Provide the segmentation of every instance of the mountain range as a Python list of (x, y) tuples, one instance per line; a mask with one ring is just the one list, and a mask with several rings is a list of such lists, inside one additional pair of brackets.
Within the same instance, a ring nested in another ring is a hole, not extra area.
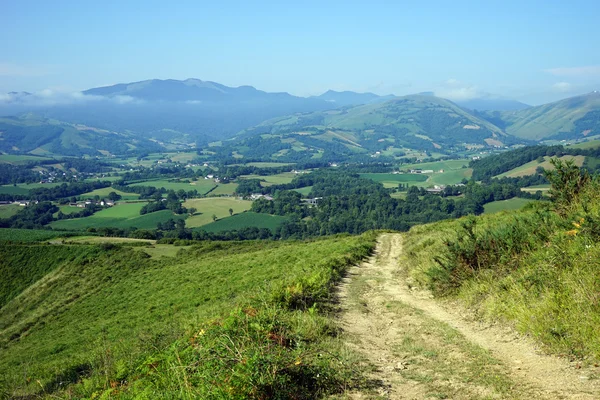
[[(181, 81), (156, 79), (95, 88), (67, 97), (42, 96), (25, 92), (12, 92), (0, 99), (0, 115), (13, 116), (0, 120), (0, 152), (52, 152), (63, 155), (132, 153), (160, 148), (177, 149), (207, 146), (209, 142), (227, 140), (226, 145), (247, 140), (254, 135), (273, 135), (264, 138), (272, 143), (277, 135), (281, 143), (296, 143), (288, 151), (323, 151), (323, 147), (340, 146), (358, 153), (381, 152), (396, 154), (412, 149), (450, 153), (466, 149), (504, 146), (550, 139), (567, 140), (600, 135), (600, 95), (596, 92), (540, 106), (532, 107), (516, 101), (497, 98), (491, 96), (454, 102), (436, 97), (430, 93), (399, 97), (392, 95), (382, 96), (372, 93), (341, 92), (330, 90), (319, 96), (299, 97), (284, 93), (269, 93), (250, 86), (230, 87), (214, 82), (191, 79)], [(108, 131), (113, 145), (103, 142)]]

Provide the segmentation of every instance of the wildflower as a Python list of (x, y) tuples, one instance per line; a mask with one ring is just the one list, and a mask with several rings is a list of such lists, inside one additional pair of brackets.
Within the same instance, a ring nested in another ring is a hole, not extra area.
[(298, 359), (294, 364), (295, 366), (296, 364), (296, 366), (301, 364), (302, 363), (300, 359)]
[(581, 227), (580, 223), (575, 222), (571, 223), (577, 228), (580, 228)]
[(571, 230), (564, 233), (569, 236), (573, 236), (577, 235), (579, 231), (576, 229)]
[(205, 334), (205, 330), (203, 329), (202, 329), (198, 332), (198, 336), (203, 336)]

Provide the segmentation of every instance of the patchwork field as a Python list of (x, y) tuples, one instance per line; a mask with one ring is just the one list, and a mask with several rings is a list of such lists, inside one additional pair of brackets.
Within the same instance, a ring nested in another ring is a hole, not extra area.
[(265, 228), (269, 229), (272, 232), (287, 219), (285, 217), (247, 211), (208, 224), (201, 227), (200, 229), (210, 232), (218, 232), (232, 230), (237, 230), (248, 227)]
[(23, 208), (18, 205), (12, 204), (8, 204), (10, 205), (0, 205), (0, 219), (8, 218), (18, 213), (18, 212)]
[(104, 228), (109, 227), (123, 229), (131, 228), (146, 229), (156, 229), (157, 223), (163, 223), (171, 219), (185, 219), (188, 215), (175, 215), (169, 210), (163, 210), (143, 215), (138, 214), (140, 210), (146, 203), (140, 202), (138, 203), (122, 203), (112, 207), (102, 210), (89, 217), (55, 221), (50, 224), (53, 229), (68, 230), (85, 230), (88, 228)]
[(226, 184), (220, 184), (213, 190), (208, 193), (209, 196), (230, 195), (233, 195), (237, 189), (238, 185), (237, 183), (230, 183)]
[(216, 215), (218, 219), (222, 219), (230, 217), (229, 210), (231, 207), (236, 215), (237, 214), (250, 209), (252, 202), (247, 200), (240, 200), (235, 198), (225, 197), (218, 197), (210, 198), (195, 199), (190, 199), (185, 202), (184, 205), (188, 209), (192, 207), (198, 209), (197, 213), (186, 220), (186, 227), (191, 228), (202, 226), (213, 222), (212, 216)]

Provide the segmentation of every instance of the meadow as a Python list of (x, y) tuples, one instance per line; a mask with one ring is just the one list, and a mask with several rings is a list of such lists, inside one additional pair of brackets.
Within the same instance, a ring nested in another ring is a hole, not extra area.
[(47, 230), (18, 229), (8, 228), (0, 228), (0, 242), (6, 241), (17, 242), (33, 242), (44, 241), (61, 237), (67, 237), (80, 234), (77, 232), (67, 232)]
[(4, 154), (0, 154), (0, 163), (6, 163), (18, 165), (21, 164), (25, 164), (29, 162), (35, 161), (39, 161), (50, 160), (50, 158), (30, 155), (20, 155)]
[(10, 205), (0, 205), (0, 219), (8, 218), (18, 213), (18, 212), (23, 208), (18, 205), (12, 204), (8, 204)]
[(246, 179), (256, 179), (263, 180), (265, 181), (260, 183), (263, 187), (275, 185), (280, 184), (286, 184), (291, 182), (297, 175), (291, 172), (285, 172), (280, 174), (270, 175), (243, 175), (239, 178)]
[[(536, 170), (539, 166), (547, 170), (553, 170), (554, 168), (550, 162), (550, 157), (544, 157), (544, 161), (540, 163), (536, 160), (529, 162), (497, 176), (497, 178), (508, 177), (519, 177), (536, 174)], [(582, 166), (586, 156), (573, 156), (567, 155), (559, 158), (562, 160), (574, 160), (576, 165), (580, 168)]]
[(403, 174), (381, 173), (361, 173), (360, 176), (367, 179), (370, 179), (377, 182), (382, 183), (384, 187), (389, 188), (397, 188), (399, 183), (407, 183), (410, 185), (423, 186), (429, 177), (428, 175), (420, 174)]
[(89, 228), (104, 228), (109, 227), (114, 228), (125, 229), (134, 227), (140, 229), (156, 229), (158, 223), (163, 223), (170, 219), (185, 219), (188, 215), (175, 215), (171, 210), (163, 210), (143, 215), (140, 215), (140, 209), (147, 203), (143, 202), (137, 203), (119, 203), (112, 207), (101, 210), (88, 217), (54, 221), (50, 225), (53, 229), (66, 230), (86, 230)]
[(207, 193), (207, 195), (212, 196), (229, 195), (233, 195), (237, 189), (238, 185), (237, 183), (229, 183), (227, 184), (218, 184), (216, 188)]
[(210, 232), (218, 232), (232, 230), (237, 230), (249, 227), (264, 228), (268, 229), (272, 232), (285, 221), (288, 219), (285, 217), (247, 211), (226, 218), (215, 221), (201, 227), (200, 229)]
[(207, 179), (202, 179), (192, 182), (187, 182), (176, 180), (161, 179), (163, 180), (152, 180), (134, 183), (129, 185), (133, 187), (138, 186), (150, 186), (158, 188), (164, 188), (167, 190), (176, 190), (174, 191), (183, 190), (188, 191), (193, 190), (197, 190), (199, 194), (204, 194), (206, 193), (216, 186), (216, 184), (213, 180)]
[(215, 215), (220, 219), (230, 218), (229, 209), (233, 209), (234, 215), (250, 209), (252, 202), (247, 200), (241, 200), (229, 197), (216, 197), (212, 198), (208, 198), (196, 199), (190, 199), (183, 203), (186, 208), (196, 208), (197, 212), (186, 220), (186, 227), (191, 228), (202, 226), (213, 222), (212, 216)]
[(460, 160), (451, 160), (439, 161), (423, 163), (407, 164), (403, 164), (400, 166), (401, 170), (421, 169), (424, 170), (432, 170), (438, 172), (441, 170), (447, 171), (450, 170), (458, 170), (468, 166), (470, 160), (466, 159), (462, 159)]
[(304, 196), (308, 196), (312, 190), (312, 186), (302, 187), (304, 188), (293, 189), (293, 190), (303, 195)]
[(111, 187), (97, 189), (91, 192), (85, 193), (77, 196), (82, 199), (94, 198), (96, 195), (102, 199), (108, 198), (108, 195), (112, 192), (114, 192), (121, 196), (121, 200), (138, 200), (140, 196), (139, 194), (117, 190)]
[[(300, 394), (302, 398), (314, 398), (341, 390), (353, 380), (357, 380), (355, 361), (332, 334), (333, 326), (319, 314), (319, 305), (329, 300), (331, 284), (340, 279), (343, 270), (368, 255), (374, 246), (375, 235), (335, 237), (305, 242), (255, 242), (205, 243), (171, 252), (172, 257), (148, 257), (145, 247), (53, 246), (43, 270), (36, 271), (36, 277), (49, 273), (31, 285), (27, 282), (6, 289), (5, 293), (22, 293), (18, 301), (9, 300), (0, 310), (0, 373), (3, 391), (10, 397), (29, 396), (91, 398), (100, 396), (134, 398), (286, 398)], [(35, 259), (46, 247), (34, 245), (5, 250), (9, 261), (2, 266), (8, 272), (25, 274), (39, 265), (27, 262), (23, 271), (19, 258)]]

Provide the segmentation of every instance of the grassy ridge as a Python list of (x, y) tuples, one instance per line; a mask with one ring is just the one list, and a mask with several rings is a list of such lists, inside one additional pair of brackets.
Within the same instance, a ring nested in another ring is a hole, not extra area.
[(448, 221), (415, 227), (407, 234), (404, 245), (405, 253), (402, 262), (410, 270), (415, 281), (430, 288), (439, 295), (459, 298), (482, 318), (505, 321), (542, 342), (553, 352), (600, 360), (600, 337), (596, 334), (600, 328), (600, 282), (597, 278), (597, 272), (600, 268), (600, 233), (598, 229), (600, 218), (600, 184), (596, 181), (588, 183), (571, 204), (557, 203), (553, 206), (547, 203), (539, 203), (524, 210), (500, 213), (455, 221)]
[[(319, 305), (329, 298), (331, 285), (339, 279), (346, 266), (367, 256), (374, 246), (375, 234), (351, 237), (336, 237), (306, 242), (280, 242), (206, 243), (181, 252), (170, 258), (149, 258), (143, 249), (109, 246), (82, 246), (82, 256), (59, 263), (49, 276), (32, 285), (25, 295), (11, 301), (0, 309), (0, 376), (5, 377), (4, 390), (11, 396), (34, 394), (76, 397), (115, 396), (151, 398), (287, 398), (297, 393), (299, 398), (313, 398), (321, 394), (338, 390), (351, 379), (350, 367), (332, 334), (334, 330), (319, 313)], [(34, 254), (42, 250), (37, 246), (23, 246), (22, 251)], [(70, 247), (56, 246), (57, 260), (61, 249), (67, 254)], [(15, 258), (8, 267), (15, 267)]]
[(22, 229), (4, 228), (0, 228), (0, 242), (35, 242), (48, 240), (60, 237), (65, 237), (77, 235), (77, 232), (58, 232), (50, 230), (38, 230)]

